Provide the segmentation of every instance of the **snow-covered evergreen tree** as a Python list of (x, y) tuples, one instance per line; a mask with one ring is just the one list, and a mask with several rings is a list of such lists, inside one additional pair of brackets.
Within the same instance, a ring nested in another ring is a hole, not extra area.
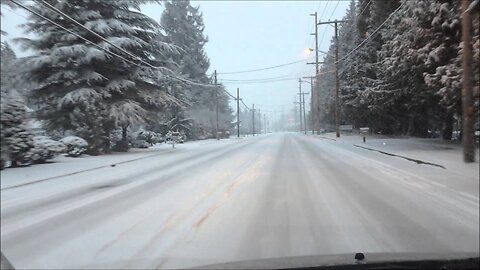
[[(359, 104), (360, 92), (358, 72), (354, 72), (364, 64), (359, 61), (351, 61), (351, 59), (346, 59), (348, 60), (339, 62), (340, 91), (341, 113), (341, 118), (344, 123), (353, 124), (357, 126), (362, 114), (362, 110)], [(358, 44), (358, 35), (357, 26), (359, 13), (355, 1), (351, 1), (350, 6), (343, 20), (347, 20), (347, 22), (341, 24), (341, 27), (339, 31), (339, 60), (355, 49)]]
[[(177, 64), (173, 68), (185, 78), (198, 82), (206, 84), (213, 83), (207, 74), (210, 64), (209, 60), (204, 50), (204, 47), (208, 39), (203, 33), (204, 29), (203, 17), (198, 7), (193, 7), (188, 0), (165, 1), (165, 9), (161, 19), (162, 28), (166, 34), (167, 40), (180, 48), (180, 53), (171, 56), (168, 60)], [(198, 130), (200, 126), (208, 126), (212, 115), (215, 115), (215, 89), (211, 87), (205, 87), (196, 85), (181, 83), (180, 87), (175, 87), (175, 94), (177, 98), (184, 101), (185, 107), (171, 108), (168, 122), (175, 121), (184, 128), (191, 127), (191, 131)], [(217, 93), (219, 105), (219, 109), (220, 117), (224, 120), (220, 122), (221, 129), (228, 130), (232, 116), (231, 111), (228, 105), (228, 98), (223, 91), (223, 85)], [(195, 137), (198, 135), (192, 132), (187, 134), (191, 137)], [(215, 124), (212, 124), (210, 130), (214, 130)]]
[[(460, 24), (461, 17), (460, 2), (451, 0), (419, 1), (400, 1), (360, 0), (357, 9), (355, 46), (359, 44), (381, 25), (401, 3), (401, 8), (381, 29), (378, 33), (361, 46), (356, 52), (340, 64), (341, 68), (343, 120), (352, 123), (357, 126), (368, 125), (378, 132), (407, 134), (425, 137), (431, 131), (441, 130), (444, 139), (451, 139), (453, 118), (460, 118), (461, 98), (461, 54), (462, 50)], [(479, 43), (478, 38), (478, 16), (472, 16), (473, 20), (473, 54), (478, 58)], [(473, 62), (475, 92), (478, 97), (479, 64), (477, 60)], [(346, 38), (342, 36), (342, 28), (338, 43), (351, 47)], [(341, 46), (339, 57), (344, 53)], [(330, 76), (324, 76), (327, 80)], [(327, 82), (331, 82), (331, 77)]]
[(25, 103), (22, 97), (14, 90), (2, 91), (0, 115), (1, 119), (1, 126), (2, 156), (2, 165), (4, 165), (4, 159), (10, 160), (12, 168), (18, 165), (29, 165), (31, 160), (31, 155), (30, 151), (33, 146), (33, 135), (27, 126), (27, 116)]
[(325, 63), (319, 70), (319, 95), (320, 123), (320, 129), (331, 130), (335, 130), (332, 128), (335, 123), (335, 75), (334, 71), (335, 55), (335, 48), (334, 39), (332, 39), (331, 45), (327, 53), (323, 59)]
[[(377, 114), (378, 124), (377, 129), (386, 133), (407, 133), (414, 136), (414, 128), (420, 124), (415, 123), (421, 108), (425, 108), (424, 104), (417, 96), (426, 91), (422, 75), (424, 68), (423, 64), (414, 54), (419, 47), (416, 35), (415, 21), (412, 19), (413, 11), (416, 7), (417, 3), (406, 1), (402, 7), (385, 26), (382, 30), (382, 37), (386, 41), (379, 53), (379, 74), (380, 80), (377, 81), (376, 88), (371, 92), (369, 97), (371, 101), (371, 110)], [(420, 5), (425, 5), (425, 2), (419, 2)]]
[(159, 24), (140, 12), (140, 5), (150, 1), (144, 0), (114, 1), (93, 0), (89, 1), (49, 0), (50, 4), (74, 19), (86, 28), (95, 32), (107, 40), (106, 41), (38, 2), (31, 3), (31, 8), (42, 15), (91, 41), (98, 46), (130, 60), (126, 61), (103, 50), (52, 24), (32, 15), (24, 26), (26, 31), (38, 35), (33, 39), (20, 38), (24, 46), (38, 52), (30, 61), (29, 77), (41, 85), (32, 90), (32, 96), (39, 108), (38, 116), (45, 121), (47, 128), (66, 130), (87, 140), (89, 144), (89, 152), (95, 155), (109, 149), (109, 133), (116, 127), (121, 127), (126, 135), (127, 127), (134, 123), (143, 122), (148, 115), (145, 111), (162, 107), (169, 97), (164, 87), (167, 82), (164, 71), (142, 63), (139, 59), (154, 65), (159, 65), (155, 56), (164, 52), (170, 52), (173, 48), (163, 41), (159, 31)]
[[(380, 49), (383, 43), (382, 36), (377, 34), (371, 38), (360, 47), (344, 61), (342, 73), (345, 81), (342, 98), (344, 113), (344, 117), (356, 126), (374, 126), (378, 120), (369, 108), (372, 102), (369, 98), (369, 90), (375, 85), (375, 81), (378, 79), (377, 62), (377, 53)], [(362, 0), (358, 2), (356, 23), (352, 26), (355, 27), (352, 35), (355, 39), (354, 45), (349, 47), (355, 47), (360, 44), (384, 22), (388, 17), (399, 5), (398, 1)]]
[[(430, 2), (429, 10), (433, 13), (433, 18), (431, 21), (431, 27), (421, 33), (428, 36), (429, 42), (418, 52), (423, 54), (422, 56), (428, 69), (424, 75), (426, 83), (436, 91), (441, 100), (441, 104), (444, 110), (441, 115), (443, 118), (442, 134), (444, 139), (450, 139), (452, 135), (453, 124), (454, 118), (460, 118), (462, 113), (461, 108), (462, 70), (462, 50), (463, 46), (461, 28), (461, 1), (452, 1), (445, 0)], [(479, 29), (479, 20), (478, 16), (472, 16), (473, 21), (472, 34), (474, 59), (479, 59), (478, 55), (479, 41), (478, 37)], [(474, 77), (473, 85), (477, 88), (473, 91), (478, 93), (479, 75), (479, 65), (478, 61), (473, 61)]]
[(374, 95), (377, 99), (377, 104), (386, 104), (390, 108), (382, 107), (390, 119), (385, 120), (391, 124), (393, 120), (397, 125), (396, 129), (408, 134), (422, 136), (427, 135), (428, 130), (441, 130), (445, 139), (450, 139), (451, 135), (453, 115), (459, 109), (461, 80), (459, 63), (455, 60), (458, 55), (460, 34), (459, 29), (459, 10), (457, 1), (449, 1), (437, 0), (435, 1), (419, 1), (415, 3), (407, 1), (382, 33), (382, 36), (386, 42), (380, 54), (381, 83), (378, 84)]
[(16, 55), (7, 43), (1, 43), (1, 74), (0, 121), (0, 134), (1, 150), (0, 157), (1, 169), (5, 166), (7, 160), (10, 160), (12, 166), (30, 164), (30, 150), (33, 146), (33, 135), (27, 127), (27, 115), (25, 102), (23, 98), (13, 87), (12, 74), (16, 65)]
[[(171, 56), (173, 62), (177, 64), (179, 72), (184, 75), (189, 79), (202, 83), (211, 83), (206, 73), (210, 65), (209, 59), (204, 51), (204, 45), (208, 42), (208, 38), (203, 34), (204, 28), (203, 19), (198, 7), (192, 7), (189, 0), (180, 0), (176, 1), (165, 1), (165, 9), (161, 17), (161, 24), (162, 28), (165, 32), (168, 42), (174, 44), (180, 48), (181, 52)], [(189, 98), (196, 103), (202, 102), (201, 98), (198, 94), (205, 92), (203, 87), (199, 86), (191, 86)]]

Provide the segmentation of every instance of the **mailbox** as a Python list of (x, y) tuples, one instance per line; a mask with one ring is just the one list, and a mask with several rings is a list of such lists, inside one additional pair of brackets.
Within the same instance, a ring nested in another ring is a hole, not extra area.
[(360, 128), (360, 132), (362, 135), (364, 144), (366, 141), (366, 135), (368, 134), (369, 130), (369, 128), (367, 127), (362, 127)]

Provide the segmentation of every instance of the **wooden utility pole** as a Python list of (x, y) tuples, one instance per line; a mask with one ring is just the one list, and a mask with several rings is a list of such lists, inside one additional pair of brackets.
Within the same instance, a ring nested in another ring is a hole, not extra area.
[(263, 127), (262, 120), (262, 116), (260, 108), (258, 111), (258, 119), (259, 117), (258, 125), (258, 129), (260, 135), (262, 132), (262, 125)]
[(309, 94), (307, 93), (303, 93), (301, 94), (303, 101), (302, 100), (303, 110), (303, 115), (304, 129), (304, 133), (306, 136), (307, 132), (307, 128), (306, 113), (305, 104), (306, 106), (305, 101), (305, 95)]
[(463, 158), (465, 162), (475, 162), (475, 133), (474, 135), (475, 110), (473, 102), (472, 79), (472, 55), (471, 34), (472, 22), (470, 14), (468, 10), (471, 0), (462, 0), (462, 37), (463, 41), (462, 60), (463, 77), (462, 102), (462, 115), (463, 119), (462, 122), (463, 128), (462, 132), (463, 152)]
[[(318, 41), (318, 27), (317, 12), (314, 13), (315, 27), (315, 33), (313, 33), (313, 34), (315, 37), (315, 55), (316, 59), (315, 64), (316, 71), (315, 75), (317, 76), (319, 72), (319, 58)], [(312, 33), (310, 34), (312, 35)]]
[(240, 112), (239, 107), (240, 98), (239, 97), (239, 88), (237, 88), (237, 99), (236, 97), (237, 105), (237, 137), (240, 137), (240, 123), (239, 118), (240, 120), (239, 116)]
[(315, 117), (314, 115), (316, 114), (314, 101), (315, 97), (314, 93), (315, 93), (314, 88), (314, 86), (315, 88), (313, 79), (317, 76), (308, 76), (302, 78), (310, 78), (311, 90), (310, 114), (311, 118), (311, 122), (312, 136), (315, 132)]
[(215, 95), (215, 102), (216, 118), (216, 122), (215, 137), (218, 139), (220, 139), (218, 135), (219, 127), (219, 119), (218, 102), (218, 91), (217, 76), (217, 72), (215, 69), (214, 73)]
[(265, 134), (267, 133), (267, 128), (268, 126), (266, 120), (266, 114), (263, 115), (264, 119), (263, 123)]
[(252, 106), (252, 120), (253, 118), (252, 122), (253, 128), (252, 135), (255, 136), (255, 107), (253, 103)]
[[(314, 123), (317, 122), (318, 129), (317, 133), (319, 134), (320, 125), (319, 121), (320, 117), (319, 104), (319, 88), (318, 84), (319, 78), (318, 79), (319, 69), (319, 59), (318, 36), (318, 23), (317, 12), (314, 13), (315, 25), (315, 34), (314, 32), (315, 40), (315, 54), (316, 58), (315, 65), (315, 79), (317, 83), (315, 84), (316, 88), (317, 89), (314, 89), (313, 80), (311, 77), (312, 86), (311, 101), (311, 108), (312, 128), (312, 134), (314, 134)], [(314, 107), (314, 99), (316, 104)], [(315, 121), (315, 119), (316, 118), (319, 120)]]
[(302, 92), (300, 95), (302, 95), (301, 96), (300, 100), (303, 107), (302, 111), (303, 115), (303, 121), (304, 125), (303, 126), (304, 133), (306, 136), (307, 132), (307, 128), (306, 113), (305, 95), (309, 95), (309, 93)]
[(300, 133), (303, 129), (302, 118), (302, 94), (301, 85), (301, 81), (300, 77), (298, 81), (299, 83), (299, 107), (300, 105), (299, 109), (299, 113), (300, 127)]
[[(294, 119), (294, 129), (297, 130), (295, 129), (299, 128), (299, 124), (297, 122), (297, 104), (299, 104), (301, 103), (296, 101), (296, 97), (294, 97), (294, 103), (293, 101), (294, 106), (293, 113), (294, 111), (293, 115)], [(302, 130), (300, 129), (299, 129), (300, 131)]]
[(335, 20), (335, 114), (336, 134), (336, 138), (340, 137), (339, 122), (340, 124), (340, 115), (339, 96), (339, 87), (338, 66), (338, 29), (337, 24), (338, 24)]
[(320, 109), (319, 76), (319, 64), (325, 64), (325, 61), (320, 62), (319, 59), (318, 36), (318, 25), (323, 24), (318, 22), (317, 12), (309, 15), (314, 16), (315, 22), (315, 33), (310, 34), (315, 36), (315, 56), (316, 60), (315, 63), (306, 63), (309, 64), (315, 64), (316, 69), (315, 70), (315, 84), (312, 86), (313, 88), (311, 99), (312, 99), (312, 107), (315, 109), (311, 109), (312, 113), (312, 121), (315, 123), (311, 125), (314, 130), (316, 125), (318, 135), (320, 132)]
[(324, 24), (328, 24), (330, 25), (333, 23), (335, 30), (334, 40), (335, 42), (335, 70), (334, 68), (335, 74), (335, 107), (335, 117), (336, 133), (336, 137), (340, 137), (340, 132), (339, 127), (341, 115), (340, 114), (339, 93), (339, 87), (338, 66), (338, 46), (339, 48), (338, 41), (338, 23), (348, 22), (350, 20), (336, 20), (332, 21), (324, 22), (319, 22), (318, 25)]

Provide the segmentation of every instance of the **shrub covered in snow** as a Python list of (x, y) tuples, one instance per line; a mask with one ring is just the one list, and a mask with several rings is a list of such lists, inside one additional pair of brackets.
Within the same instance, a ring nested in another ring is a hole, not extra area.
[(27, 125), (25, 101), (23, 99), (16, 91), (3, 89), (1, 91), (0, 119), (1, 147), (1, 155), (0, 153), (2, 167), (5, 166), (7, 160), (11, 161), (11, 166), (24, 165), (28, 165), (30, 162), (30, 150), (33, 146), (33, 133), (28, 129)]
[(136, 139), (137, 135), (136, 133), (128, 132), (127, 135), (127, 144), (124, 144), (126, 143), (122, 141), (122, 130), (120, 129), (116, 129), (110, 133), (110, 137), (111, 149), (113, 151), (121, 152), (125, 152), (128, 151), (133, 141)]
[(183, 132), (169, 131), (165, 136), (165, 140), (168, 141), (175, 141), (175, 143), (184, 143), (186, 138), (185, 133)]
[(66, 150), (66, 146), (62, 143), (51, 139), (51, 138), (44, 136), (36, 136), (33, 138), (34, 146), (30, 151), (31, 155), (31, 162), (35, 164), (45, 163), (46, 161), (55, 157), (55, 155), (62, 153)]
[(161, 134), (151, 131), (139, 131), (136, 138), (138, 140), (142, 140), (146, 141), (149, 145), (150, 146), (154, 145), (154, 144), (163, 142), (163, 138), (162, 138)]
[(66, 150), (67, 156), (72, 157), (77, 157), (84, 153), (88, 149), (88, 145), (87, 141), (80, 137), (76, 136), (68, 136), (61, 139), (60, 142), (64, 144), (65, 145), (67, 149)]
[(148, 148), (150, 145), (147, 141), (143, 140), (134, 140), (131, 144), (132, 147), (135, 148)]

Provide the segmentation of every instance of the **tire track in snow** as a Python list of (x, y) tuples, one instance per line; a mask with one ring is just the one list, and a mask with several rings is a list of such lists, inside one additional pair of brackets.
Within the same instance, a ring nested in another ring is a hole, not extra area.
[[(78, 200), (83, 199), (96, 194), (107, 191), (109, 189), (118, 187), (133, 182), (132, 178), (139, 178), (154, 172), (172, 167), (172, 165), (179, 163), (187, 162), (223, 149), (219, 148), (216, 148), (205, 152), (194, 153), (194, 155), (172, 160), (171, 162), (167, 162), (149, 169), (141, 171), (138, 174), (130, 176), (98, 183), (93, 185), (81, 186), (72, 190), (64, 191), (57, 195), (52, 194), (36, 200), (31, 200), (25, 203), (18, 204), (13, 207), (5, 208), (2, 209), (1, 218), (6, 219), (14, 215), (18, 217), (32, 213), (44, 209), (49, 210), (53, 205), (62, 203), (62, 206), (69, 203), (73, 203)], [(54, 177), (56, 179), (70, 176), (74, 174), (69, 174), (64, 176)], [(140, 160), (136, 159), (123, 162), (121, 163), (126, 163)], [(118, 170), (118, 166), (117, 168), (110, 168), (113, 170)], [(88, 170), (79, 172), (77, 173), (87, 172)], [(36, 181), (35, 183), (44, 182), (42, 181)], [(106, 166), (101, 166), (107, 168), (111, 165)], [(242, 141), (239, 143), (243, 143), (247, 141)], [(147, 156), (151, 158), (153, 156)]]
[[(2, 219), (2, 246), (9, 250), (17, 250), (16, 254), (23, 254), (24, 259), (34, 255), (33, 252), (19, 252), (25, 249), (32, 251), (39, 251), (44, 252), (49, 249), (58, 248), (58, 242), (62, 242), (72, 237), (67, 231), (74, 231), (80, 227), (89, 228), (93, 219), (95, 225), (99, 225), (110, 216), (115, 214), (114, 209), (123, 209), (133, 206), (129, 203), (150, 196), (155, 196), (157, 188), (161, 188), (161, 183), (180, 177), (182, 173), (187, 173), (190, 168), (197, 168), (209, 164), (212, 160), (220, 158), (245, 146), (245, 144), (235, 144), (227, 149), (215, 149), (210, 158), (205, 159), (205, 153), (202, 153), (203, 158), (198, 162), (194, 162), (186, 166), (182, 167), (180, 172), (173, 171), (160, 177), (156, 177), (132, 187), (113, 193), (111, 189), (104, 192), (103, 196), (85, 204), (69, 209), (63, 212), (33, 224), (29, 224), (20, 229), (8, 230), (7, 224), (8, 220)], [(246, 145), (258, 142), (260, 140), (250, 140)], [(55, 227), (55, 231), (50, 229)], [(39, 246), (44, 247), (39, 250)]]

